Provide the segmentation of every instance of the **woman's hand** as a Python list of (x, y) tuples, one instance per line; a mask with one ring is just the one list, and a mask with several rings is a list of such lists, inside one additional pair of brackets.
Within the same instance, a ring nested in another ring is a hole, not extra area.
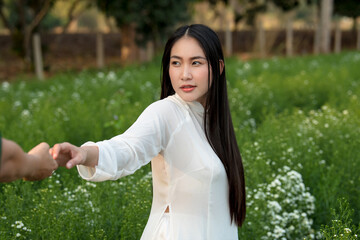
[(65, 142), (59, 144), (55, 144), (53, 148), (50, 149), (50, 153), (57, 162), (59, 166), (65, 167), (69, 169), (76, 165), (82, 165), (90, 167), (94, 167), (97, 165), (99, 152), (97, 146), (88, 146), (78, 147), (69, 143)]
[(82, 165), (85, 163), (87, 156), (87, 152), (83, 149), (81, 148), (66, 142), (58, 144), (55, 144), (53, 148), (50, 149), (50, 153), (52, 156), (57, 162), (59, 166), (65, 167), (69, 169), (76, 165)]

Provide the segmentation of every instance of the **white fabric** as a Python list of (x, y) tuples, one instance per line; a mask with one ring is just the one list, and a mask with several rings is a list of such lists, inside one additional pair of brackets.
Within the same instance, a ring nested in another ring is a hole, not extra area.
[(114, 180), (133, 173), (138, 169), (151, 161), (153, 182), (153, 200), (149, 219), (142, 235), (142, 240), (157, 240), (156, 232), (166, 208), (169, 207), (170, 220), (170, 240), (229, 240), (238, 239), (237, 226), (231, 223), (230, 218), (228, 199), (228, 184), (225, 170), (222, 163), (209, 144), (204, 133), (203, 122), (204, 107), (198, 102), (185, 102), (176, 94), (165, 99), (156, 102), (147, 107), (132, 126), (126, 132), (111, 139), (95, 143), (89, 141), (83, 145), (91, 145), (96, 144), (99, 148), (99, 163), (94, 169), (83, 166), (78, 166), (79, 173), (85, 180), (96, 181)]
[(154, 235), (156, 236), (156, 240), (171, 240), (170, 233), (170, 214), (168, 213), (164, 213), (160, 220), (158, 227)]

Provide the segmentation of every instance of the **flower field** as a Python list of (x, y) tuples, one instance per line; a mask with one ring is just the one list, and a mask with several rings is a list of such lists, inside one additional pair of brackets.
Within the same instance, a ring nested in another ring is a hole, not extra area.
[[(294, 58), (275, 58), (243, 62), (232, 57), (226, 60), (229, 98), (235, 131), (245, 167), (247, 194), (247, 218), (243, 227), (239, 229), (239, 239), (359, 239), (360, 230), (360, 52), (347, 52), (338, 55), (314, 56)], [(99, 141), (121, 133), (129, 127), (149, 104), (159, 99), (160, 91), (160, 57), (151, 63), (99, 71), (91, 70), (78, 73), (67, 72), (56, 75), (44, 82), (28, 79), (11, 83), (3, 82), (0, 86), (0, 128), (3, 137), (17, 141), (26, 151), (43, 140), (52, 145), (65, 140), (79, 146), (86, 141)], [(132, 175), (116, 181), (93, 183), (82, 180), (75, 169), (67, 170), (61, 167), (48, 179), (37, 182), (26, 182), (21, 180), (6, 184), (0, 184), (0, 239), (139, 239), (150, 212), (152, 191), (150, 165), (147, 165)]]

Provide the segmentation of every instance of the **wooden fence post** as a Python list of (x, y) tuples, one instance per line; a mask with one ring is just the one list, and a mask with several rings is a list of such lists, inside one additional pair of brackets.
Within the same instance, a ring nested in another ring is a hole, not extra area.
[(231, 56), (233, 51), (232, 46), (233, 45), (232, 40), (232, 32), (230, 28), (229, 24), (227, 24), (225, 32), (225, 47), (226, 51), (225, 51), (227, 56)]
[(357, 32), (357, 45), (356, 43), (357, 47), (357, 50), (360, 50), (360, 27), (358, 27)]
[(97, 32), (96, 37), (96, 49), (97, 63), (97, 67), (99, 68), (103, 68), (104, 66), (104, 49), (103, 38), (103, 34), (101, 32)]
[(38, 33), (34, 33), (36, 34), (33, 34), (33, 44), (34, 58), (35, 70), (37, 78), (41, 80), (44, 80), (43, 67), (42, 55), (41, 48), (41, 42), (40, 37)]
[(151, 61), (153, 59), (154, 55), (154, 47), (155, 49), (154, 43), (153, 41), (149, 41), (147, 44), (146, 49), (146, 57), (147, 61)]
[(292, 21), (291, 19), (287, 19), (286, 26), (286, 53), (287, 57), (289, 57), (293, 56), (293, 30)]
[(259, 50), (260, 57), (263, 58), (266, 56), (266, 46), (265, 31), (262, 23), (262, 19), (258, 19), (257, 24), (258, 28), (257, 29), (257, 38)]

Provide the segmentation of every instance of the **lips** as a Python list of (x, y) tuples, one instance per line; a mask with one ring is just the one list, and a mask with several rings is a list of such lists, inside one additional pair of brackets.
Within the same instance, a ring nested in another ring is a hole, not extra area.
[(192, 85), (182, 85), (180, 88), (185, 92), (190, 92), (194, 90), (196, 86)]

